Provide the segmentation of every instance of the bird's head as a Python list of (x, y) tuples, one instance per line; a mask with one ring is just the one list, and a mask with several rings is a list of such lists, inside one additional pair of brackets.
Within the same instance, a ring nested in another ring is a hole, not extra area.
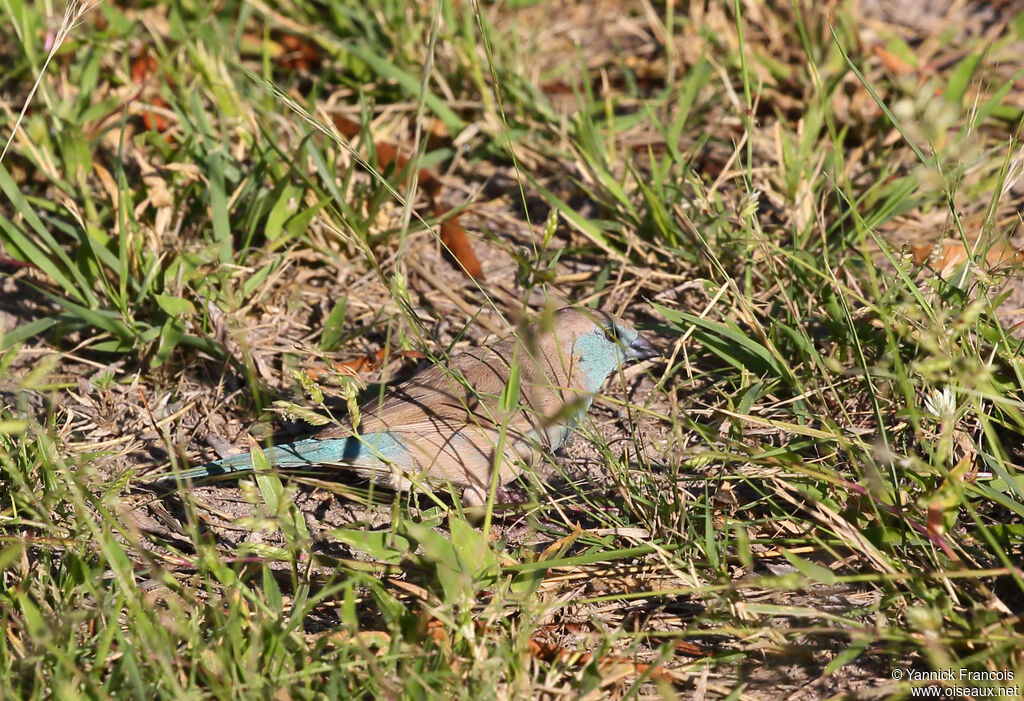
[[(573, 380), (586, 391), (592, 393), (597, 392), (610, 374), (627, 363), (644, 360), (662, 355), (646, 338), (631, 326), (603, 311), (566, 307), (554, 312), (553, 334), (542, 334), (541, 351), (549, 359), (560, 364)], [(544, 348), (549, 342), (552, 347)]]

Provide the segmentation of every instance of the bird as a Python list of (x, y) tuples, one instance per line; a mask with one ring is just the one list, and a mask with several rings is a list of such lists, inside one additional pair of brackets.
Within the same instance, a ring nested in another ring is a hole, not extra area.
[[(306, 439), (267, 448), (264, 453), (270, 465), (285, 470), (315, 470), (348, 469), (380, 486), (405, 492), (423, 486), (461, 488), (463, 505), (478, 506), (486, 503), (495, 469), (499, 488), (514, 480), (523, 465), (534, 465), (545, 452), (559, 449), (590, 407), (607, 378), (626, 364), (662, 356), (646, 337), (624, 322), (601, 310), (565, 306), (495, 343), (454, 353), (446, 366), (433, 365), (360, 407), (358, 424), (340, 423)], [(250, 452), (158, 477), (153, 485), (162, 487), (255, 471)]]

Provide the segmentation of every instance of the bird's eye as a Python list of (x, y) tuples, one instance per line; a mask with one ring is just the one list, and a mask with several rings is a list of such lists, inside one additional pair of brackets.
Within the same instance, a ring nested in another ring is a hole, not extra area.
[(617, 326), (612, 324), (604, 328), (606, 339), (613, 343), (618, 343), (619, 337), (619, 332)]

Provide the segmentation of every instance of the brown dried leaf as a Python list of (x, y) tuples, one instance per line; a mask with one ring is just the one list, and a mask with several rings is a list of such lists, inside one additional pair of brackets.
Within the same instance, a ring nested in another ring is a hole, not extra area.
[(322, 56), (318, 47), (310, 40), (296, 35), (286, 34), (281, 37), (278, 42), (283, 50), (283, 54), (275, 58), (283, 69), (307, 72), (314, 68), (319, 67), (322, 62)]
[(871, 45), (871, 52), (880, 59), (885, 68), (895, 75), (908, 75), (916, 73), (917, 69), (893, 53), (878, 44)]
[[(458, 216), (454, 215), (443, 221), (440, 225), (440, 238), (449, 253), (459, 264), (465, 274), (477, 280), (484, 280), (484, 274), (481, 264), (474, 251), (468, 236), (458, 221)], [(435, 205), (434, 210), (435, 216), (439, 217), (450, 211)]]
[[(477, 280), (484, 280), (484, 273), (481, 264), (473, 249), (470, 239), (459, 223), (457, 215), (448, 217), (440, 225), (440, 238), (446, 249), (465, 274)], [(420, 169), (417, 175), (418, 185), (430, 199), (434, 215), (440, 219), (451, 210), (439, 203), (442, 187), (441, 181), (427, 169)], [(377, 142), (375, 146), (378, 165), (383, 169), (394, 163), (397, 169), (405, 168), (409, 160), (390, 144)], [(335, 127), (344, 135), (352, 139), (363, 131), (361, 125), (340, 115), (333, 115)]]

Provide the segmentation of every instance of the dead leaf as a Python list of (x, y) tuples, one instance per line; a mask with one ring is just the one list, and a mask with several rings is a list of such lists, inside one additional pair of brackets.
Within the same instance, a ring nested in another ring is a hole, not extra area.
[(132, 63), (131, 72), (132, 81), (137, 85), (143, 84), (156, 70), (158, 66), (157, 60), (144, 50)]
[[(144, 49), (137, 58), (132, 62), (131, 73), (133, 83), (140, 86), (139, 97), (145, 92), (145, 83), (151, 78), (158, 68), (158, 61)], [(146, 130), (162, 133), (167, 131), (171, 125), (170, 121), (165, 114), (156, 111), (152, 109), (144, 109), (142, 113), (142, 120)], [(170, 104), (158, 95), (143, 100), (145, 104), (163, 110), (170, 111)], [(164, 137), (170, 143), (170, 137)]]
[(885, 68), (895, 75), (908, 75), (916, 73), (917, 69), (893, 53), (889, 51), (880, 45), (876, 44), (871, 46), (871, 52), (880, 59)]
[[(476, 280), (484, 280), (484, 274), (481, 263), (476, 255), (466, 231), (459, 223), (457, 215), (452, 215), (440, 223), (440, 239), (448, 254), (465, 274)], [(439, 178), (427, 169), (420, 169), (417, 175), (417, 183), (431, 201), (431, 209), (435, 217), (441, 219), (452, 210), (440, 203), (442, 184)], [(398, 171), (408, 166), (409, 159), (401, 154), (396, 147), (386, 143), (374, 143), (378, 165), (383, 169), (393, 164)], [(350, 138), (358, 136), (362, 131), (361, 125), (340, 115), (333, 115), (333, 121), (340, 133)]]
[(281, 68), (303, 72), (311, 71), (314, 67), (319, 67), (322, 62), (322, 56), (318, 47), (311, 41), (301, 36), (286, 34), (279, 39), (279, 43), (284, 53), (276, 58)]
[[(401, 359), (423, 359), (423, 354), (417, 351), (403, 350), (391, 352), (386, 348), (381, 348), (374, 354), (360, 357), (334, 364), (334, 368), (342, 374), (355, 377), (364, 372), (373, 372), (379, 370), (390, 358)], [(317, 379), (313, 369), (308, 372), (312, 379)]]
[[(476, 280), (484, 280), (484, 275), (481, 264), (474, 251), (468, 236), (459, 223), (457, 215), (453, 215), (440, 223), (440, 237), (449, 254), (458, 262), (464, 273)], [(434, 215), (439, 218), (450, 211), (441, 206), (434, 205)]]
[[(142, 113), (143, 124), (147, 130), (154, 131), (161, 133), (166, 132), (171, 126), (169, 119), (163, 114), (157, 112), (152, 109), (148, 109)], [(153, 107), (169, 110), (170, 106), (164, 99), (158, 96), (154, 96), (149, 100), (148, 104)]]

